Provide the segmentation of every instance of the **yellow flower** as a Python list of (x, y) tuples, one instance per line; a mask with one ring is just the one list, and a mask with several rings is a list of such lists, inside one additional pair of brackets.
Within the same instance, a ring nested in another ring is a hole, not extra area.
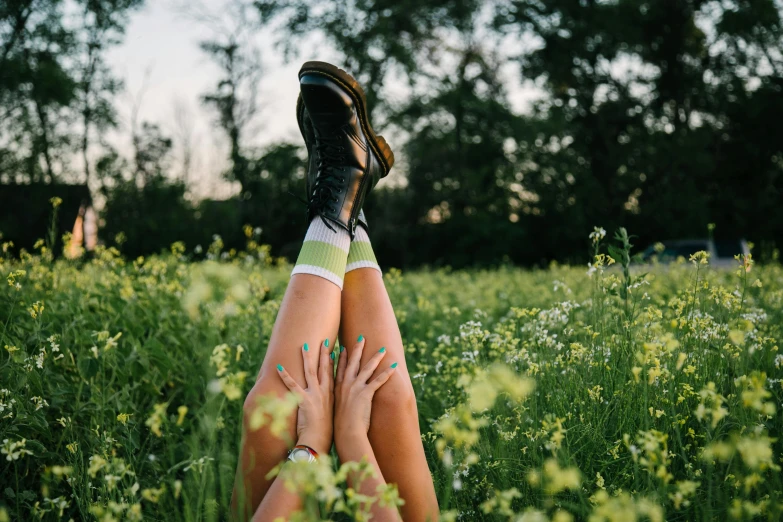
[(27, 309), (32, 318), (35, 319), (39, 317), (43, 313), (44, 309), (44, 303), (40, 301), (36, 301), (32, 306)]
[(177, 426), (181, 426), (188, 411), (188, 407), (183, 405), (178, 407), (178, 418), (176, 424)]
[(142, 498), (153, 503), (157, 503), (162, 495), (166, 490), (165, 484), (157, 488), (147, 488), (143, 490), (141, 494)]
[(161, 428), (167, 417), (165, 417), (168, 403), (160, 403), (154, 405), (153, 413), (148, 418), (145, 422), (145, 425), (149, 427), (152, 432), (158, 437), (162, 436)]
[(544, 476), (546, 480), (546, 485), (545, 490), (548, 494), (553, 495), (565, 490), (574, 490), (578, 489), (581, 483), (581, 475), (578, 469), (574, 467), (566, 468), (561, 468), (556, 459), (548, 459), (544, 464)]
[(119, 413), (116, 418), (121, 424), (126, 425), (132, 414), (124, 413)]
[(63, 201), (61, 198), (57, 197), (53, 197), (49, 200), (53, 208), (57, 208), (61, 205)]

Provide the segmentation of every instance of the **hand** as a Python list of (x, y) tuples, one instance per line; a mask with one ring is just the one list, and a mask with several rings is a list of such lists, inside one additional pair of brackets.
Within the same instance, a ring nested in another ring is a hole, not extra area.
[(342, 356), (339, 358), (335, 387), (335, 413), (334, 420), (335, 444), (339, 447), (341, 441), (355, 441), (357, 436), (366, 438), (369, 428), (373, 395), (380, 387), (385, 384), (396, 370), (397, 363), (393, 364), (369, 383), (368, 381), (386, 354), (384, 347), (377, 353), (359, 370), (365, 340), (361, 339), (353, 348), (350, 358)]
[(320, 456), (328, 453), (331, 447), (333, 430), (334, 385), (333, 380), (333, 360), (330, 356), (331, 352), (326, 344), (322, 343), (319, 351), (309, 350), (307, 344), (303, 345), (302, 352), (307, 388), (303, 390), (281, 365), (277, 365), (278, 373), (286, 386), (290, 391), (296, 393), (300, 398), (297, 417), (297, 444), (306, 445), (317, 451)]

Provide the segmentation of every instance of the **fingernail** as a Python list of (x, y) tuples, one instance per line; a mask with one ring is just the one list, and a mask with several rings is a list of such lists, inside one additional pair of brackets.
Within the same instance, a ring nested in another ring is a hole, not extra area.
[(379, 351), (380, 353), (384, 353), (386, 350), (385, 346), (384, 348), (383, 346)]
[(329, 347), (329, 339), (325, 339), (324, 344), (325, 347)]
[(340, 353), (342, 353), (345, 349), (345, 347), (344, 346), (340, 346)]
[(330, 359), (333, 360), (334, 360), (335, 356), (334, 352), (333, 352), (331, 353), (330, 354)]
[(309, 348), (307, 343), (304, 343), (303, 349), (305, 350), (303, 351), (309, 351)]
[(392, 368), (396, 368), (398, 365), (398, 363), (396, 362), (392, 364), (391, 367)]
[(363, 335), (359, 335), (357, 341), (357, 342), (361, 342), (364, 338), (363, 339)]
[(278, 371), (282, 372), (283, 370), (283, 366), (279, 364), (277, 366)]

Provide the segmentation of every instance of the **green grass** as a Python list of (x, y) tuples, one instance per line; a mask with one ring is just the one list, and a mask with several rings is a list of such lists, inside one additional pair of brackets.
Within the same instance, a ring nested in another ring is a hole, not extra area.
[[(783, 512), (780, 443), (783, 363), (779, 348), (783, 333), (783, 269), (777, 265), (722, 272), (688, 262), (654, 269), (638, 287), (623, 291), (630, 281), (620, 271), (600, 270), (588, 277), (586, 267), (521, 270), (387, 272), (385, 279), (398, 319), (417, 396), (425, 446), (446, 520), (712, 520), (716, 518), (778, 520)], [(251, 253), (235, 254), (220, 262), (187, 263), (178, 245), (172, 255), (130, 261), (107, 249), (88, 262), (52, 261), (44, 254), (0, 261), (0, 272), (9, 281), (0, 292), (0, 442), (0, 520), (225, 520), (240, 433), (242, 401), (261, 362), (291, 267), (269, 262), (264, 249), (251, 245)], [(331, 501), (344, 512), (356, 512), (340, 491)]]

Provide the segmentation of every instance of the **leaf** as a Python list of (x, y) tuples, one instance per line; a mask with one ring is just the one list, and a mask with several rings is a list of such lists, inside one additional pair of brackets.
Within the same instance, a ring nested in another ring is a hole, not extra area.
[(98, 364), (97, 360), (89, 356), (85, 356), (79, 359), (78, 364), (79, 371), (81, 375), (85, 380), (89, 380), (93, 378), (98, 372)]

